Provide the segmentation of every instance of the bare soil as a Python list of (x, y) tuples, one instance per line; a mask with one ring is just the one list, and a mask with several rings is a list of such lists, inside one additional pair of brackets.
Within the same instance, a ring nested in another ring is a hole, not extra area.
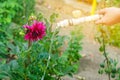
[[(85, 37), (84, 37), (82, 41), (83, 43), (83, 49), (80, 54), (87, 55), (81, 59), (80, 60), (80, 65), (78, 73), (73, 76), (73, 77), (66, 76), (62, 79), (67, 80), (83, 80), (81, 79), (77, 79), (77, 77), (84, 77), (85, 79), (86, 80), (108, 80), (108, 77), (105, 75), (99, 75), (98, 73), (99, 65), (104, 58), (100, 52), (99, 51), (99, 45), (100, 47), (99, 43), (97, 43), (94, 39), (94, 33), (96, 33), (96, 25), (92, 22), (88, 23), (80, 24), (81, 27), (82, 25), (82, 31)], [(59, 18), (56, 20), (58, 21), (68, 18), (73, 18), (72, 12), (75, 10), (80, 10), (82, 14), (81, 13), (81, 17), (84, 16), (90, 15), (91, 5), (81, 2), (79, 1), (81, 0), (37, 0), (36, 3), (37, 1), (36, 5), (36, 9), (38, 12), (42, 12), (46, 17), (48, 17), (53, 13), (57, 13), (59, 14)], [(116, 48), (117, 47), (108, 46), (107, 50), (110, 54), (109, 53), (110, 57), (115, 58), (119, 60), (120, 60), (120, 49)], [(71, 31), (72, 30), (75, 28), (73, 26), (69, 26), (69, 27), (62, 28), (60, 32), (61, 35), (69, 35)]]

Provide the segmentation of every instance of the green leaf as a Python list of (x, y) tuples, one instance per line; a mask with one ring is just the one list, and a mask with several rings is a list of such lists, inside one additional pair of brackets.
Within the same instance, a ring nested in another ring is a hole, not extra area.
[(99, 49), (100, 52), (103, 52), (104, 51), (104, 47), (102, 45)]
[(54, 13), (50, 16), (50, 21), (51, 23), (55, 22), (55, 20), (58, 16), (58, 14)]
[(112, 73), (111, 76), (113, 78), (115, 78), (115, 74)]
[(7, 75), (3, 74), (0, 74), (0, 79), (3, 80), (10, 80), (10, 79)]
[(100, 64), (100, 67), (103, 68), (105, 67), (105, 63), (104, 62)]
[(101, 74), (103, 74), (104, 70), (103, 69), (99, 69), (98, 73)]
[(18, 69), (19, 66), (17, 61), (16, 60), (12, 60), (9, 64), (12, 70)]

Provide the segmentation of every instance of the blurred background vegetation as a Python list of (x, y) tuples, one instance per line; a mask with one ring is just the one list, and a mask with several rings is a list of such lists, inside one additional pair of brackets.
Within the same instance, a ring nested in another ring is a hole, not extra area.
[(18, 24), (22, 24), (26, 22), (26, 21), (32, 12), (33, 14), (35, 10), (34, 9), (35, 4), (35, 0), (0, 0), (0, 21), (1, 25), (8, 24), (12, 22), (14, 22)]
[(11, 54), (12, 54), (16, 53), (14, 52), (11, 53), (12, 49), (11, 48), (12, 45), (14, 48), (15, 49), (19, 49), (15, 47), (19, 47), (14, 45), (17, 45), (19, 42), (19, 44), (23, 43), (21, 42), (24, 41), (23, 36), (23, 30), (22, 28), (23, 24), (27, 23), (28, 21), (28, 17), (32, 14), (30, 13), (34, 13), (35, 11), (34, 7), (35, 5), (35, 0), (0, 0), (0, 50), (1, 48), (0, 53), (1, 53), (0, 55), (8, 57), (10, 57), (6, 55)]
[[(106, 43), (112, 46), (120, 47), (120, 31), (119, 33), (120, 29), (120, 25), (118, 22), (118, 24), (110, 26), (106, 26), (103, 28), (107, 37), (106, 37), (105, 41), (106, 39)], [(97, 5), (98, 9), (99, 10), (103, 8), (112, 7), (120, 7), (120, 0), (101, 0), (98, 6)], [(99, 25), (98, 30), (96, 37), (100, 37), (101, 33), (100, 28), (101, 30), (101, 27), (105, 26), (103, 25)], [(102, 3), (102, 4), (101, 5), (101, 3)]]

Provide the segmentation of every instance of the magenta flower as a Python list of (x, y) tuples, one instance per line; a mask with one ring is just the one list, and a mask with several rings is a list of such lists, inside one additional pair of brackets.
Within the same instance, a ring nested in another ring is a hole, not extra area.
[(25, 37), (24, 35), (25, 40), (34, 41), (41, 40), (46, 34), (46, 27), (43, 23), (43, 22), (34, 21), (32, 25), (31, 26), (27, 25), (23, 25), (25, 26), (23, 27), (27, 29), (26, 33)]

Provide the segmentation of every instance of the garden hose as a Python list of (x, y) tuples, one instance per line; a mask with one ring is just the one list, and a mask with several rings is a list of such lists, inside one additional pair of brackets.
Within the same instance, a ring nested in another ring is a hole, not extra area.
[(95, 14), (97, 15), (93, 15), (80, 18), (75, 18), (77, 19), (74, 18), (70, 19), (66, 19), (57, 23), (56, 26), (59, 27), (63, 27), (68, 26), (77, 25), (84, 22), (88, 22), (97, 20), (101, 18), (102, 18), (103, 15), (101, 15)]
[(97, 15), (99, 14), (94, 15), (95, 13), (96, 8), (97, 4), (97, 0), (93, 0), (92, 4), (91, 15), (91, 16), (84, 17), (75, 19), (74, 18), (70, 19), (66, 19), (57, 23), (57, 27), (62, 27), (74, 25), (77, 25), (81, 23), (86, 22), (94, 21), (99, 19), (104, 15)]

